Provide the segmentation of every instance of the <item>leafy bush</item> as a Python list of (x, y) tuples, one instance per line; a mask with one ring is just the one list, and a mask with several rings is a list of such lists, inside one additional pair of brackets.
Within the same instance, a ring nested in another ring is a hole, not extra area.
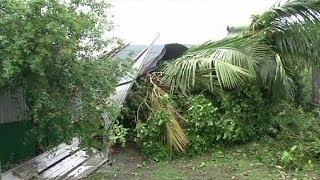
[[(237, 142), (243, 142), (259, 138), (267, 133), (270, 128), (270, 118), (271, 114), (269, 106), (269, 100), (263, 98), (263, 95), (258, 87), (253, 86), (250, 90), (246, 89), (235, 91), (225, 92), (225, 93), (222, 99), (218, 97), (210, 96), (204, 94), (200, 95), (194, 95), (189, 97), (179, 94), (171, 94), (170, 100), (172, 104), (179, 108), (181, 113), (185, 118), (186, 122), (185, 130), (189, 141), (188, 152), (197, 153), (208, 151), (211, 148), (218, 143), (225, 143), (229, 144)], [(153, 156), (159, 152), (161, 153), (161, 157), (168, 157), (170, 156), (169, 151), (161, 150), (160, 152), (160, 147), (165, 145), (163, 135), (165, 130), (164, 123), (169, 119), (165, 111), (154, 111), (151, 107), (150, 116), (147, 121), (140, 122), (137, 126), (137, 138), (140, 142), (145, 153)], [(160, 156), (155, 155), (159, 158)]]
[(319, 125), (318, 119), (316, 118), (314, 113), (310, 112), (305, 112), (301, 106), (296, 106), (293, 104), (285, 102), (282, 102), (276, 106), (273, 107), (274, 116), (271, 123), (279, 127), (280, 132), (278, 136), (279, 139), (286, 139), (290, 142), (297, 140), (302, 140), (309, 139), (316, 135), (320, 133), (320, 129), (318, 129)]
[(270, 117), (271, 113), (270, 111), (271, 101), (263, 97), (262, 91), (256, 86), (250, 86), (252, 87), (245, 88), (227, 93), (223, 96), (222, 107), (224, 111), (222, 118), (224, 121), (222, 128), (224, 133), (223, 136), (228, 142), (235, 142), (239, 141), (243, 142), (251, 140), (256, 139), (266, 134), (270, 126)]
[(218, 110), (220, 110), (203, 95), (198, 95), (200, 96), (195, 96), (191, 99), (189, 103), (190, 105), (186, 112), (188, 125), (187, 130), (187, 134), (190, 140), (190, 150), (196, 152), (200, 152), (207, 151), (216, 141), (220, 139), (221, 131), (220, 127), (221, 125), (221, 116)]
[(243, 142), (256, 139), (266, 134), (270, 126), (270, 117), (271, 113), (267, 107), (269, 106), (268, 102), (262, 97), (262, 93), (257, 88), (251, 87), (251, 89), (245, 89), (237, 91), (226, 92), (222, 100), (215, 99), (215, 104), (213, 104), (212, 100), (202, 95), (194, 96), (190, 102), (190, 108), (186, 111), (188, 122), (187, 132), (190, 139), (190, 145), (192, 150), (202, 151), (211, 148), (216, 143), (228, 143)]
[(148, 156), (152, 157), (157, 161), (159, 160), (170, 159), (171, 157), (170, 147), (167, 146), (165, 142), (165, 127), (166, 123), (169, 118), (168, 116), (169, 116), (168, 112), (167, 112), (163, 110), (157, 112), (153, 114), (152, 115), (148, 121), (144, 122), (140, 122), (138, 123), (136, 128), (137, 136), (137, 140), (142, 149), (143, 153)]

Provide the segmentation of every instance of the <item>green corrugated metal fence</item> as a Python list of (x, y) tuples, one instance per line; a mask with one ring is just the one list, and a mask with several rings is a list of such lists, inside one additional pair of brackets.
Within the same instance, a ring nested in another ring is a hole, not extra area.
[(28, 135), (28, 131), (31, 127), (31, 124), (27, 121), (17, 121), (19, 122), (14, 122), (10, 123), (0, 124), (0, 158), (2, 169), (6, 169), (9, 165), (33, 156), (36, 154), (36, 145), (35, 141), (31, 139)]

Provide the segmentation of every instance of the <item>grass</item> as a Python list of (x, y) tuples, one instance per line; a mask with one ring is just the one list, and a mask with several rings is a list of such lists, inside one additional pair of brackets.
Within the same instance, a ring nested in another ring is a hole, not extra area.
[(116, 158), (115, 166), (111, 167), (103, 166), (98, 172), (87, 179), (153, 179), (157, 180), (202, 179), (242, 179), (251, 179), (253, 180), (260, 179), (320, 179), (320, 168), (317, 166), (311, 166), (299, 171), (291, 170), (286, 170), (282, 167), (274, 163), (274, 156), (272, 152), (272, 147), (268, 147), (257, 143), (249, 143), (249, 144), (230, 147), (228, 148), (215, 148), (211, 153), (207, 153), (200, 156), (189, 158), (182, 158), (167, 162), (159, 162), (143, 161), (143, 159), (129, 161), (138, 154), (132, 155), (137, 150), (133, 149), (127, 149), (119, 153)]

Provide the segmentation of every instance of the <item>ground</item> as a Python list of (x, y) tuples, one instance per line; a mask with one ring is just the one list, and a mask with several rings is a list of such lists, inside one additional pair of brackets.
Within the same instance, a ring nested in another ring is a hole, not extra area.
[(115, 151), (113, 166), (111, 167), (107, 164), (98, 169), (94, 174), (87, 178), (88, 180), (103, 179), (115, 179), (120, 180), (141, 179), (146, 180), (153, 179), (158, 180), (191, 179), (216, 179), (220, 180), (229, 179), (234, 179), (238, 180), (247, 179), (293, 179), (320, 179), (320, 173), (317, 169), (301, 171), (285, 171), (282, 167), (275, 165), (271, 165), (267, 163), (262, 163), (258, 148), (256, 143), (249, 144), (233, 147), (229, 149), (224, 149), (223, 151), (216, 149), (209, 153), (204, 154), (200, 156), (188, 158), (182, 158), (167, 162), (153, 162), (149, 160), (144, 160), (139, 151), (135, 146), (131, 144), (124, 148), (119, 149)]

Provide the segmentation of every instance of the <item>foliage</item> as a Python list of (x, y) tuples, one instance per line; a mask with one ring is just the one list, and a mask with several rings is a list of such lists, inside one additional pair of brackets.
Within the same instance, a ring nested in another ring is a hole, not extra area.
[(118, 123), (120, 122), (115, 121), (113, 126), (108, 132), (107, 136), (109, 141), (111, 141), (108, 143), (114, 144), (119, 143), (123, 146), (125, 146), (127, 139), (126, 137), (128, 132), (128, 129), (123, 127), (124, 126)]
[(208, 151), (220, 138), (219, 136), (223, 133), (220, 128), (221, 122), (222, 122), (218, 107), (217, 107), (203, 95), (198, 95), (200, 96), (195, 96), (190, 100), (189, 107), (186, 112), (187, 116), (187, 121), (188, 125), (187, 130), (187, 134), (190, 140), (190, 151), (198, 153)]
[(163, 115), (165, 116), (156, 116), (153, 118), (157, 121), (162, 119), (165, 120), (165, 126), (166, 134), (165, 139), (172, 153), (174, 149), (174, 151), (180, 152), (184, 152), (186, 149), (188, 142), (188, 140), (183, 129), (184, 119), (175, 108), (172, 100), (168, 94), (164, 92), (161, 88), (154, 84), (153, 83), (153, 88), (151, 93), (150, 94), (150, 105), (152, 113), (157, 115), (159, 111), (160, 112), (163, 111)]
[(319, 40), (318, 31), (320, 26), (319, 20), (320, 0), (307, 1), (301, 0), (291, 0), (283, 4), (276, 5), (268, 11), (259, 16), (255, 16), (249, 29), (242, 34), (231, 38), (226, 38), (216, 42), (210, 41), (203, 44), (188, 51), (185, 55), (173, 62), (168, 64), (164, 70), (166, 82), (174, 89), (178, 88), (183, 91), (189, 91), (199, 84), (213, 92), (223, 89), (231, 89), (250, 84), (252, 81), (247, 80), (251, 78), (268, 90), (273, 97), (282, 98), (294, 98), (296, 91), (296, 85), (293, 79), (293, 74), (297, 69), (302, 70), (296, 66), (307, 67), (319, 63), (318, 59), (319, 51)]
[(159, 146), (166, 144), (169, 152), (168, 157), (172, 156), (174, 152), (183, 152), (187, 150), (188, 140), (184, 130), (183, 125), (185, 120), (175, 108), (174, 102), (167, 93), (166, 93), (158, 86), (153, 82), (157, 77), (155, 73), (150, 76), (150, 82), (153, 87), (151, 91), (148, 95), (148, 102), (151, 113), (149, 118), (143, 122), (138, 122), (137, 127), (137, 136), (142, 143), (143, 148), (147, 147), (153, 150), (158, 150)]
[[(190, 107), (186, 112), (188, 122), (188, 126), (187, 130), (190, 137), (190, 143), (191, 149), (203, 151), (210, 149), (215, 143), (225, 143), (229, 144), (237, 142), (245, 142), (256, 139), (267, 134), (270, 127), (270, 120), (271, 112), (267, 110), (270, 104), (267, 100), (263, 98), (261, 92), (253, 86), (249, 89), (244, 89), (225, 93), (224, 98), (220, 100), (216, 99), (212, 100), (202, 95), (198, 95), (193, 97), (190, 102)], [(217, 102), (213, 103), (213, 101), (221, 101)]]
[(168, 116), (170, 116), (166, 111), (162, 110), (157, 112), (151, 116), (149, 120), (146, 122), (138, 122), (138, 123), (135, 130), (137, 133), (137, 140), (142, 149), (142, 152), (146, 155), (151, 157), (156, 161), (160, 160), (171, 159), (172, 154), (170, 150), (170, 147), (167, 146), (165, 142), (165, 126)]
[(301, 107), (297, 107), (291, 104), (283, 102), (276, 107), (274, 109), (273, 125), (278, 128), (279, 131), (276, 138), (278, 142), (281, 146), (279, 148), (282, 152), (280, 153), (279, 162), (282, 165), (288, 168), (302, 168), (304, 165), (314, 161), (319, 161), (320, 155), (319, 149), (320, 125), (319, 120), (314, 113), (310, 112), (305, 112)]
[[(249, 28), (240, 35), (223, 39), (219, 41), (209, 41), (199, 46), (189, 49), (184, 56), (168, 63), (163, 70), (163, 81), (171, 90), (170, 98), (187, 121), (185, 128), (186, 134), (189, 140), (188, 152), (202, 152), (214, 147), (217, 143), (228, 144), (242, 143), (262, 138), (270, 138), (280, 142), (275, 144), (279, 149), (273, 150), (275, 161), (281, 167), (292, 168), (301, 167), (301, 163), (310, 165), (315, 161), (319, 161), (319, 124), (317, 115), (311, 109), (305, 94), (310, 92), (310, 88), (305, 83), (310, 81), (308, 68), (318, 64), (319, 48), (319, 20), (320, 0), (290, 0), (283, 4), (279, 3), (266, 12), (259, 16), (255, 16)], [(150, 108), (151, 117), (156, 116), (153, 122), (145, 121), (144, 127), (151, 128), (150, 124), (164, 121), (168, 119), (168, 111), (163, 112)], [(159, 138), (165, 130), (160, 128), (154, 128), (153, 137), (149, 136), (148, 142), (159, 142)], [(210, 92), (210, 95), (206, 94), (199, 95), (199, 92)], [(153, 153), (160, 146), (153, 146)]]
[(189, 90), (198, 85), (202, 85), (212, 91), (214, 91), (220, 87), (229, 89), (238, 87), (251, 80), (255, 79), (258, 75), (256, 71), (258, 67), (259, 63), (272, 58), (272, 53), (267, 45), (261, 43), (257, 40), (250, 37), (235, 37), (233, 38), (225, 39), (215, 42), (208, 42), (195, 48), (191, 48), (186, 55), (171, 63), (164, 68), (165, 80), (174, 88), (179, 88), (183, 91)]
[[(295, 102), (275, 101), (269, 98), (268, 93), (253, 85), (249, 87), (225, 92), (224, 91), (223, 98), (206, 93), (188, 96), (180, 94), (171, 94), (170, 98), (185, 118), (186, 122), (184, 129), (189, 140), (189, 144), (187, 150), (187, 154), (193, 155), (209, 151), (216, 148), (217, 145), (222, 145), (226, 144), (232, 146), (236, 144), (249, 142), (253, 140), (271, 139), (271, 142), (262, 142), (273, 147), (268, 153), (272, 154), (272, 158), (264, 160), (282, 168), (291, 169), (297, 169), (301, 170), (313, 166), (320, 161), (319, 146), (320, 129), (317, 115), (317, 111), (313, 112), (307, 112)], [(141, 145), (143, 152), (147, 155), (153, 157), (157, 160), (170, 159), (170, 152), (164, 141), (165, 130), (164, 125), (168, 118), (168, 111), (150, 111), (152, 117), (147, 121), (138, 123), (137, 128), (137, 138)]]
[(147, 105), (147, 93), (152, 90), (152, 86), (142, 80), (138, 80), (133, 86), (124, 104), (123, 110), (122, 110), (121, 114), (122, 116), (119, 121), (127, 128), (133, 127), (135, 126), (137, 121), (139, 120), (143, 120), (147, 119), (150, 115), (150, 110)]
[[(179, 105), (179, 111), (186, 121), (184, 129), (189, 140), (189, 144), (187, 150), (188, 153), (199, 153), (207, 151), (219, 143), (228, 144), (239, 142), (245, 142), (259, 138), (269, 133), (270, 126), (270, 118), (272, 113), (269, 107), (270, 103), (267, 99), (263, 98), (262, 94), (258, 87), (252, 86), (250, 90), (249, 88), (236, 91), (225, 92), (223, 100), (217, 96), (201, 95), (194, 95), (189, 98), (185, 96), (176, 94), (169, 95), (171, 104)], [(170, 118), (170, 111), (162, 109), (153, 109), (150, 105), (150, 117), (147, 121), (139, 122), (137, 126), (137, 138), (142, 144), (143, 151), (148, 155), (153, 155), (157, 154), (159, 147), (165, 140), (164, 135), (166, 130), (164, 125)], [(168, 98), (167, 94), (161, 98)], [(165, 151), (160, 154), (170, 153)]]
[(0, 88), (4, 90), (21, 88), (26, 98), (29, 111), (26, 118), (31, 119), (34, 124), (33, 135), (38, 137), (40, 146), (69, 140), (76, 135), (82, 138), (83, 144), (89, 146), (100, 147), (101, 141), (97, 137), (101, 137), (105, 134), (101, 114), (114, 108), (108, 97), (114, 90), (119, 77), (123, 75), (124, 67), (117, 62), (108, 60), (101, 54), (109, 44), (113, 42), (113, 38), (106, 40), (102, 37), (106, 31), (110, 31), (113, 27), (107, 12), (109, 4), (104, 1), (96, 1), (74, 0), (69, 1), (49, 0), (25, 1), (15, 0), (11, 1), (1, 0), (0, 21), (0, 37), (1, 41), (0, 46), (1, 57), (0, 62)]
[(318, 63), (317, 57), (319, 52), (317, 48), (319, 45), (319, 38), (316, 32), (319, 30), (319, 17), (320, 1), (316, 0), (292, 0), (285, 3), (275, 6), (261, 15), (256, 17), (251, 26), (251, 30), (260, 32), (264, 31), (266, 35), (269, 39), (271, 44), (274, 45), (274, 51), (280, 54), (282, 60), (286, 63), (293, 62), (305, 61), (303, 63), (308, 65)]
[(232, 91), (228, 93), (224, 96), (222, 106), (225, 112), (223, 116), (224, 121), (228, 122), (233, 125), (229, 128), (224, 128), (224, 136), (227, 136), (229, 141), (239, 141), (244, 142), (257, 139), (262, 136), (268, 133), (268, 129), (270, 128), (270, 122), (271, 114), (270, 107), (276, 104), (276, 103), (265, 97), (262, 90), (257, 86), (252, 85), (252, 86), (237, 90)]
[(298, 72), (293, 78), (297, 85), (297, 90), (296, 94), (295, 101), (298, 105), (302, 106), (305, 111), (309, 111), (313, 109), (311, 102), (312, 102), (312, 71), (307, 69), (304, 69)]

